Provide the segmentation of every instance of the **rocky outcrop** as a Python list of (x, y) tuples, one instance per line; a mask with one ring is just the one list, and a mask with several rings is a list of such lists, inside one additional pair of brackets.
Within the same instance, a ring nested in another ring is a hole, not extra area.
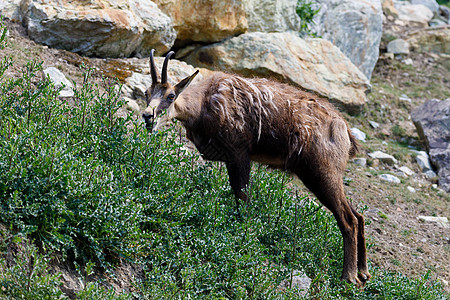
[(428, 28), (417, 31), (409, 35), (408, 41), (412, 49), (416, 52), (429, 52), (450, 54), (450, 25)]
[(412, 119), (417, 129), (419, 135), (424, 142), (433, 164), (438, 168), (439, 182), (440, 187), (450, 193), (450, 99), (440, 101), (433, 98), (411, 112)]
[(109, 1), (103, 0), (94, 0), (82, 5), (79, 1), (37, 0), (22, 0), (20, 8), (26, 28), (27, 27), (29, 36), (37, 42), (56, 48), (64, 49), (87, 56), (108, 57), (126, 57), (136, 54), (147, 55), (153, 47), (160, 53), (168, 51), (173, 44), (176, 36), (170, 18), (161, 12), (153, 2), (141, 0), (134, 1), (128, 0)]
[(20, 15), (19, 7), (21, 0), (3, 0), (1, 1), (0, 2), (0, 16), (2, 16), (13, 21), (21, 22), (22, 20), (21, 13)]
[(179, 0), (154, 0), (158, 7), (172, 19), (177, 35), (177, 40), (182, 43), (195, 42), (216, 42), (231, 36), (237, 35), (248, 31), (248, 23), (245, 10), (242, 1), (205, 1), (195, 0), (191, 1)]
[(425, 6), (428, 8), (435, 14), (437, 13), (439, 9), (439, 4), (435, 1), (437, 0), (411, 0), (411, 4), (420, 4)]
[(428, 27), (428, 23), (433, 17), (433, 12), (429, 8), (422, 4), (412, 4), (406, 1), (394, 1), (394, 5), (398, 12), (398, 20), (408, 23), (410, 23), (415, 26)]
[(297, 0), (247, 0), (243, 1), (248, 22), (249, 32), (277, 32), (294, 31), (298, 32), (300, 29), (300, 19), (296, 12), (296, 8)]
[(328, 98), (346, 109), (352, 113), (359, 112), (366, 99), (366, 93), (370, 88), (369, 82), (362, 72), (358, 70), (342, 52), (328, 41), (321, 39), (301, 39), (296, 35), (288, 33), (262, 33), (256, 32), (241, 35), (219, 43), (199, 48), (190, 53), (185, 59), (189, 63), (195, 66), (213, 69), (230, 71), (249, 76), (255, 76), (274, 77), (278, 79), (317, 93)]
[(183, 45), (193, 42), (204, 42), (208, 43), (220, 41), (249, 31), (254, 32), (281, 32), (293, 30), (297, 32), (300, 28), (300, 19), (296, 13), (296, 0), (278, 0), (280, 1), (269, 0), (207, 1), (197, 0), (188, 1), (182, 0), (155, 0), (161, 10), (172, 18), (177, 35), (178, 44)]
[(320, 10), (314, 20), (314, 25), (310, 28), (321, 37), (330, 41), (335, 45), (370, 79), (373, 70), (378, 59), (380, 42), (382, 34), (382, 15), (383, 13), (380, 0), (352, 1), (354, 0), (317, 0), (320, 6)]

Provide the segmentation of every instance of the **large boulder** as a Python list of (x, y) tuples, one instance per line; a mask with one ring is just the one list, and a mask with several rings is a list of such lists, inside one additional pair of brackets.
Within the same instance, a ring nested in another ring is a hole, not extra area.
[(317, 93), (328, 98), (353, 113), (358, 113), (366, 100), (366, 93), (370, 89), (370, 85), (365, 75), (335, 46), (328, 41), (322, 39), (312, 38), (302, 39), (295, 34), (287, 33), (265, 33), (255, 32), (241, 35), (222, 42), (199, 48), (190, 53), (185, 59), (188, 63), (200, 67), (235, 72), (247, 76), (255, 76), (273, 77), (278, 79)]
[(314, 20), (311, 30), (321, 37), (330, 41), (335, 45), (370, 79), (371, 75), (379, 56), (379, 49), (382, 33), (382, 25), (383, 13), (380, 0), (368, 0), (364, 1), (344, 0), (317, 0), (320, 9)]
[(425, 6), (431, 10), (434, 14), (438, 13), (439, 9), (439, 5), (436, 0), (411, 0), (411, 4), (421, 4)]
[(272, 32), (282, 32), (291, 30), (298, 31), (300, 28), (300, 19), (296, 13), (296, 6), (297, 0), (253, 0), (213, 1), (193, 0), (189, 1), (181, 0), (155, 0), (161, 10), (172, 18), (177, 35), (177, 44), (184, 45), (193, 42), (205, 42), (207, 43), (220, 41), (249, 31)]
[(450, 25), (445, 26), (426, 28), (416, 31), (409, 35), (408, 42), (413, 50), (417, 52), (430, 52), (450, 54)]
[(168, 51), (173, 44), (176, 37), (170, 18), (161, 12), (154, 2), (142, 0), (119, 0), (115, 1), (99, 0), (92, 0), (85, 4), (79, 1), (37, 0), (22, 0), (20, 8), (29, 36), (36, 41), (52, 47), (63, 49), (89, 56), (106, 57), (126, 57), (137, 54), (147, 56), (153, 47), (159, 54)]
[(22, 0), (1, 0), (0, 3), (0, 16), (4, 17), (13, 21), (21, 22), (22, 18), (19, 11), (19, 5), (21, 1)]
[(248, 30), (248, 24), (244, 7), (241, 1), (210, 1), (194, 0), (190, 1), (180, 0), (155, 0), (155, 2), (162, 11), (171, 17), (177, 34), (177, 40), (182, 43), (197, 42), (214, 42), (222, 40), (228, 37), (243, 33)]
[(301, 21), (296, 11), (297, 0), (247, 0), (243, 1), (248, 22), (249, 32), (275, 32), (296, 31), (300, 31)]
[(419, 136), (424, 142), (433, 164), (438, 168), (439, 184), (442, 188), (448, 192), (450, 192), (450, 99), (448, 99), (441, 101), (434, 99), (428, 101), (421, 106), (413, 110), (411, 114), (412, 119), (417, 129)]
[(428, 22), (432, 19), (434, 14), (429, 8), (422, 4), (412, 4), (406, 1), (394, 1), (394, 5), (398, 12), (398, 19), (409, 24), (416, 26), (424, 27), (428, 27)]

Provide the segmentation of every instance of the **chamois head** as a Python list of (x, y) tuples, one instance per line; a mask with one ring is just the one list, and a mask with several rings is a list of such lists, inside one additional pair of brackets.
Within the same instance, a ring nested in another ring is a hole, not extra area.
[[(146, 90), (145, 94), (147, 107), (144, 112), (143, 116), (147, 129), (152, 130), (155, 123), (155, 120), (164, 110), (172, 108), (175, 101), (182, 97), (179, 97), (181, 93), (191, 82), (198, 73), (198, 69), (194, 74), (185, 78), (173, 87), (167, 80), (167, 72), (168, 62), (170, 58), (175, 52), (171, 51), (166, 55), (162, 68), (161, 77), (159, 75), (155, 65), (153, 56), (154, 52), (152, 48), (150, 55), (150, 69), (152, 80), (152, 86)], [(176, 114), (172, 113), (168, 118), (176, 118)], [(162, 79), (159, 81), (159, 77)]]

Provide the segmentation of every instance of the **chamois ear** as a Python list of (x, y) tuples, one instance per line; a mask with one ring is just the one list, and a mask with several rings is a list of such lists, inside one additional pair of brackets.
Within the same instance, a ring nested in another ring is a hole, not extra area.
[(176, 94), (178, 95), (189, 85), (199, 72), (199, 70), (196, 71), (196, 72), (189, 76), (185, 78), (176, 85), (175, 88)]

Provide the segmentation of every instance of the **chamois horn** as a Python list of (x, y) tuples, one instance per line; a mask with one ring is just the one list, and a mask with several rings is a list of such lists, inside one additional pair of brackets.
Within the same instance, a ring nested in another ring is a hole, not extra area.
[(167, 83), (167, 72), (168, 62), (170, 58), (174, 53), (175, 52), (171, 51), (166, 55), (163, 65), (162, 70), (161, 83)]
[(154, 60), (154, 56), (153, 56), (155, 51), (153, 48), (150, 53), (150, 70), (152, 79), (152, 83), (155, 84), (158, 82), (158, 76), (159, 78), (158, 72), (155, 65)]

